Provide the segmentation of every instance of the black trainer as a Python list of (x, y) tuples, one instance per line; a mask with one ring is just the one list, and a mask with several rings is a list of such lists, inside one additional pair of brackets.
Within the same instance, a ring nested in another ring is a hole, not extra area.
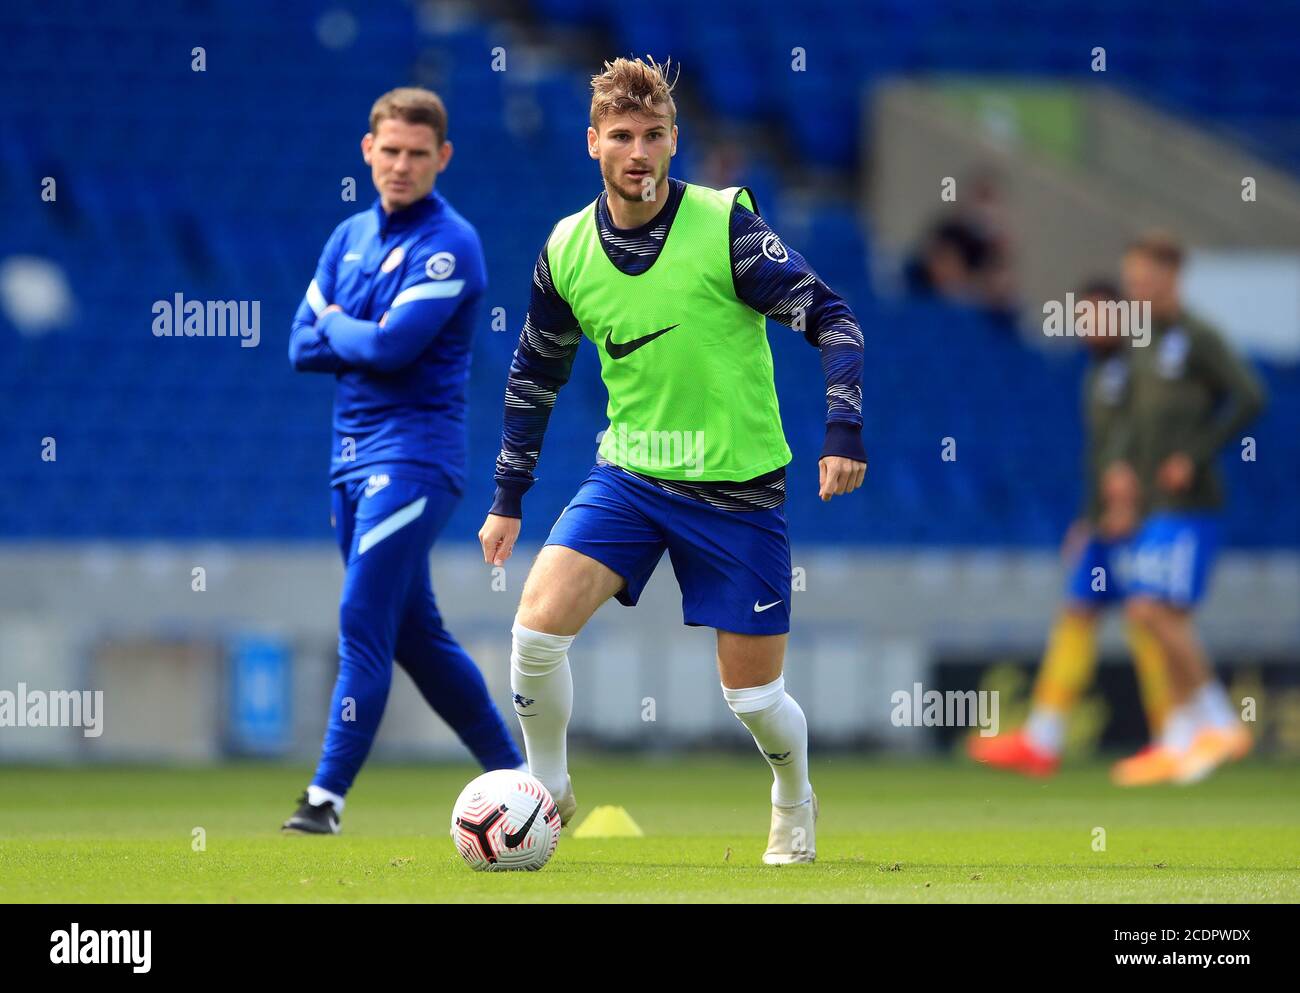
[(309, 802), (305, 791), (299, 798), (299, 807), (292, 817), (282, 825), (282, 831), (289, 833), (318, 834), (339, 834), (341, 830), (340, 825), (340, 818), (333, 804), (327, 800), (313, 806)]

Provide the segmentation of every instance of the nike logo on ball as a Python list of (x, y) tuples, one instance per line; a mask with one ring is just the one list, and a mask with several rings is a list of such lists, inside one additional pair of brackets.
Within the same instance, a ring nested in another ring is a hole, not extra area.
[(612, 343), (612, 328), (607, 332), (605, 347), (607, 354), (614, 359), (620, 359), (630, 354), (656, 338), (679, 326), (675, 324), (624, 343)]
[(532, 826), (542, 806), (543, 800), (539, 800), (537, 806), (518, 832), (507, 832), (503, 833), (503, 838), (508, 848), (515, 848), (524, 840)]
[(783, 602), (781, 599), (772, 603), (760, 606), (758, 602), (756, 601), (753, 608), (754, 612), (762, 612)]

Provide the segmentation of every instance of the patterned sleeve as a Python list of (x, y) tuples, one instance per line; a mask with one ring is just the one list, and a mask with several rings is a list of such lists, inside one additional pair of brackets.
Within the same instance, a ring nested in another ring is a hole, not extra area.
[(509, 373), (505, 395), (502, 446), (495, 467), (496, 494), (490, 513), (502, 516), (522, 518), (522, 497), (535, 481), (534, 472), (551, 412), (560, 388), (568, 381), (582, 333), (569, 305), (556, 291), (551, 278), (547, 253), (544, 247), (535, 266), (529, 309)]
[(807, 341), (819, 349), (825, 382), (828, 427), (822, 455), (838, 455), (865, 462), (866, 458), (861, 437), (862, 418), (861, 391), (864, 342), (857, 320), (844, 300), (822, 281), (801, 254), (786, 246), (759, 215), (737, 202), (731, 216), (731, 253), (734, 285), (737, 297), (750, 307), (783, 324), (802, 331)]

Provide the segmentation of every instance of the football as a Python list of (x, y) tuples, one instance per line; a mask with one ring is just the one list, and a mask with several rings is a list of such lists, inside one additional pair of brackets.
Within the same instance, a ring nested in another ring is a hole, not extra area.
[(539, 870), (545, 866), (557, 847), (561, 829), (558, 808), (551, 794), (539, 780), (526, 772), (513, 770), (494, 770), (477, 777), (464, 788), (455, 803), (451, 820), (451, 836), (462, 858), (473, 870)]

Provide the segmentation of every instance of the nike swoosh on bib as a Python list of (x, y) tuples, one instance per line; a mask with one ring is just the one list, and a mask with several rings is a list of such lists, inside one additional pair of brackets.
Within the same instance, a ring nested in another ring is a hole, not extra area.
[(608, 331), (605, 343), (606, 352), (612, 359), (621, 359), (658, 337), (679, 326), (675, 324), (624, 343), (615, 343), (611, 341), (612, 329)]
[(515, 848), (524, 840), (532, 826), (544, 801), (539, 799), (537, 806), (518, 832), (511, 833), (507, 832), (503, 833), (503, 838), (508, 848)]

